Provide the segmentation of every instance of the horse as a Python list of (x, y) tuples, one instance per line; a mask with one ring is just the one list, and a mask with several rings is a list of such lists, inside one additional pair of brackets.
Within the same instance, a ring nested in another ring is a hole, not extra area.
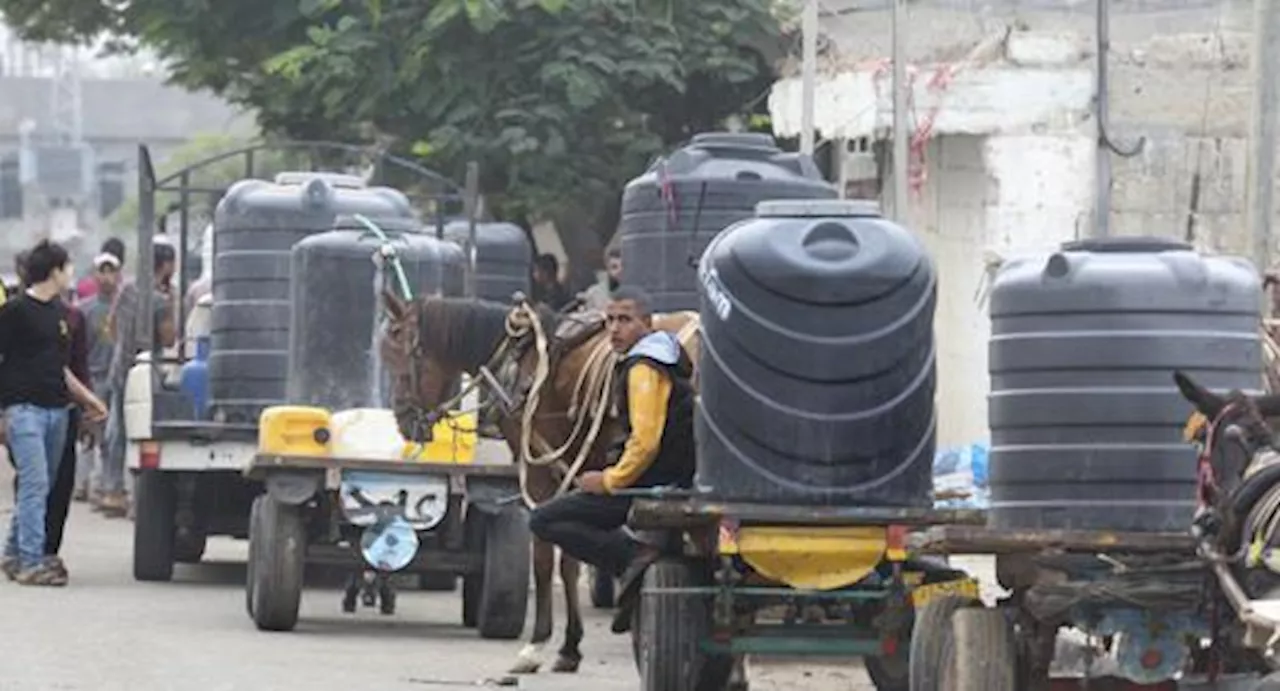
[[(613, 375), (615, 360), (600, 313), (554, 314), (544, 309), (534, 309), (518, 297), (515, 306), (476, 299), (421, 297), (407, 302), (388, 292), (382, 297), (387, 319), (379, 344), (384, 366), (391, 378), (392, 402), (400, 429), (408, 439), (422, 441), (442, 409), (453, 402), (462, 373), (476, 381), (497, 380), (512, 400), (498, 414), (497, 425), (520, 468), (521, 490), (527, 505), (534, 507), (569, 489), (580, 473), (606, 468), (608, 449), (622, 431), (613, 412)], [(535, 620), (532, 632), (511, 671), (515, 673), (535, 673), (542, 665), (542, 650), (552, 634), (552, 580), (555, 563), (554, 545), (533, 539), (533, 571), (535, 583)], [(553, 672), (577, 672), (583, 658), (579, 648), (584, 633), (578, 587), (580, 564), (561, 553), (560, 574), (565, 589), (566, 627)], [(654, 327), (675, 334), (695, 364), (700, 348), (697, 313), (654, 314)]]
[(1176, 372), (1174, 378), (1181, 395), (1191, 403), (1202, 418), (1194, 419), (1187, 425), (1186, 436), (1197, 439), (1201, 447), (1199, 470), (1200, 507), (1193, 527), (1201, 540), (1209, 545), (1215, 556), (1226, 560), (1234, 576), (1250, 599), (1280, 597), (1280, 550), (1273, 558), (1270, 553), (1280, 547), (1280, 455), (1273, 446), (1273, 434), (1266, 419), (1280, 415), (1280, 395), (1249, 396), (1237, 390), (1222, 396), (1209, 391), (1181, 372)]

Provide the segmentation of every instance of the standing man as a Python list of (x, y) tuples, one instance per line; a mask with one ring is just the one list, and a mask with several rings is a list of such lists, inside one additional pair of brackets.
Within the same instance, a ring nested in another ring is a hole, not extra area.
[(694, 473), (692, 362), (673, 334), (653, 330), (650, 300), (642, 290), (628, 287), (617, 290), (605, 313), (612, 348), (619, 354), (617, 407), (626, 435), (611, 454), (617, 460), (604, 470), (584, 473), (579, 480), (579, 489), (542, 505), (533, 511), (528, 525), (535, 536), (560, 547), (566, 554), (622, 579), (622, 592), (613, 626), (616, 633), (627, 629), (643, 572), (658, 555), (623, 532), (633, 499), (615, 494), (624, 489), (691, 485)]
[(623, 267), (620, 247), (612, 242), (605, 250), (604, 258), (606, 274), (605, 281), (595, 283), (584, 292), (583, 297), (586, 309), (596, 311), (603, 312), (610, 301), (610, 295), (619, 288)]
[(559, 264), (555, 255), (548, 253), (537, 255), (533, 268), (531, 292), (534, 302), (544, 304), (555, 311), (559, 311), (569, 303), (570, 296), (559, 279)]
[(154, 268), (154, 334), (142, 334), (139, 329), (138, 300), (138, 285), (126, 284), (121, 287), (108, 320), (114, 342), (108, 377), (108, 387), (111, 396), (109, 417), (107, 425), (102, 473), (102, 496), (98, 507), (107, 517), (125, 517), (129, 507), (124, 478), (126, 443), (123, 413), (125, 382), (139, 352), (151, 350), (155, 345), (165, 348), (172, 346), (176, 339), (174, 320), (176, 312), (171, 283), (176, 264), (176, 253), (173, 245), (157, 236), (153, 246)]
[(102, 406), (68, 371), (71, 336), (65, 306), (58, 297), (71, 286), (72, 270), (66, 250), (56, 243), (41, 241), (22, 262), (27, 289), (0, 307), (0, 402), (5, 408), (5, 428), (17, 473), (17, 499), (0, 569), (20, 584), (41, 586), (60, 585), (66, 581), (45, 557), (47, 500), (63, 451), (67, 425), (67, 408), (74, 398), (92, 406), (96, 415)]
[[(96, 290), (93, 296), (80, 305), (84, 317), (87, 352), (88, 380), (95, 394), (102, 400), (110, 401), (109, 374), (114, 344), (114, 339), (109, 328), (109, 315), (119, 290), (121, 259), (108, 250), (109, 240), (104, 245), (101, 252), (94, 260)], [(77, 464), (75, 499), (81, 501), (88, 499), (92, 477), (101, 471), (99, 460), (101, 456), (101, 435), (95, 427), (87, 426), (80, 436), (83, 443)]]

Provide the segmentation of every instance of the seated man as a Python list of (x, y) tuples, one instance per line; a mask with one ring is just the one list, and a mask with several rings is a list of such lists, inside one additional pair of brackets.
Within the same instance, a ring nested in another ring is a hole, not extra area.
[(656, 550), (642, 546), (623, 531), (633, 499), (615, 494), (621, 490), (665, 486), (687, 486), (693, 481), (694, 465), (692, 363), (673, 334), (653, 330), (648, 296), (638, 289), (624, 287), (615, 292), (606, 309), (606, 322), (613, 349), (623, 357), (618, 365), (618, 407), (626, 434), (613, 455), (618, 460), (603, 471), (586, 472), (579, 478), (579, 489), (536, 508), (530, 519), (530, 529), (537, 537), (560, 547), (566, 554), (622, 579), (622, 594), (613, 630), (625, 632), (643, 571), (657, 556)]

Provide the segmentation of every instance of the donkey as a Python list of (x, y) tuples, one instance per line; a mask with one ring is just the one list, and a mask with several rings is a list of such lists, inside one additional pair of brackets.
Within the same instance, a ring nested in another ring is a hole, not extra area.
[[(463, 373), (484, 378), (483, 369), (503, 381), (503, 389), (514, 389), (513, 405), (498, 414), (497, 426), (513, 452), (513, 461), (521, 465), (521, 485), (526, 503), (537, 506), (569, 488), (578, 474), (607, 467), (607, 450), (621, 430), (612, 412), (611, 376), (614, 361), (600, 314), (560, 315), (527, 307), (520, 299), (516, 307), (477, 299), (425, 297), (406, 302), (388, 292), (383, 297), (388, 319), (380, 344), (384, 365), (392, 380), (393, 404), (403, 435), (419, 442), (428, 435), (432, 417), (450, 399)], [(542, 650), (552, 633), (552, 580), (555, 563), (554, 545), (533, 540), (533, 571), (535, 583), (535, 619), (533, 631), (511, 671), (515, 673), (535, 673), (542, 665)], [(559, 564), (564, 587), (567, 619), (563, 642), (552, 669), (557, 672), (576, 672), (583, 660), (579, 647), (583, 634), (578, 583), (580, 564), (562, 553)], [(699, 347), (696, 312), (654, 315), (655, 327), (676, 334), (695, 363)]]
[(1270, 553), (1280, 547), (1280, 455), (1273, 447), (1273, 434), (1266, 419), (1280, 415), (1280, 395), (1248, 396), (1237, 390), (1223, 396), (1208, 391), (1182, 372), (1176, 372), (1173, 377), (1181, 393), (1203, 418), (1188, 424), (1187, 434), (1199, 440), (1202, 449), (1199, 471), (1200, 508), (1194, 525), (1202, 540), (1208, 541), (1219, 555), (1231, 561), (1234, 574), (1251, 599), (1280, 593), (1280, 550), (1273, 557)]

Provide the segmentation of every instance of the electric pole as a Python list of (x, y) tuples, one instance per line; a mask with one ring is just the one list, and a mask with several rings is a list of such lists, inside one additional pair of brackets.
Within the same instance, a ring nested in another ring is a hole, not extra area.
[(1271, 71), (1280, 65), (1280, 19), (1277, 15), (1278, 6), (1275, 0), (1254, 0), (1254, 30), (1251, 66), (1254, 84), (1250, 129), (1251, 152), (1248, 160), (1247, 175), (1247, 218), (1251, 235), (1253, 259), (1259, 271), (1266, 271), (1272, 261), (1273, 247), (1273, 194), (1276, 136), (1277, 80)]

